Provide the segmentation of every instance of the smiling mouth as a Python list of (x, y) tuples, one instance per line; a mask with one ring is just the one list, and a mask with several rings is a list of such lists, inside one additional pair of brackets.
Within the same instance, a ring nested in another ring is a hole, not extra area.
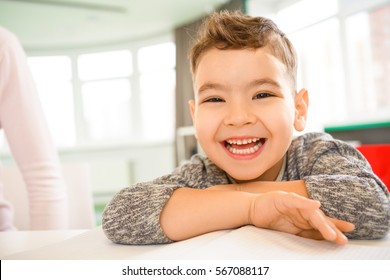
[(248, 155), (256, 153), (263, 145), (266, 141), (266, 138), (258, 138), (254, 137), (254, 138), (233, 139), (229, 139), (224, 141), (224, 144), (227, 150), (233, 154), (238, 155)]

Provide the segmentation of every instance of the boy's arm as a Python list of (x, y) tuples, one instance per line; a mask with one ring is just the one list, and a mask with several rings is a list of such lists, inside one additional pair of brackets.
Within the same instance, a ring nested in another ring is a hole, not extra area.
[(102, 216), (102, 228), (107, 238), (116, 243), (125, 244), (160, 244), (173, 242), (169, 240), (161, 229), (159, 220), (162, 209), (177, 186), (169, 184), (162, 185), (151, 182), (144, 182), (120, 190), (111, 200), (104, 209)]
[(346, 234), (349, 238), (362, 239), (369, 239), (382, 238), (388, 234), (390, 227), (390, 196), (386, 187), (372, 171), (369, 165), (362, 155), (352, 147), (342, 142), (334, 140), (325, 135), (319, 134), (311, 134), (318, 137), (313, 139), (299, 138), (305, 141), (296, 141), (288, 156), (290, 168), (286, 171), (287, 179), (296, 181), (268, 182), (255, 182), (239, 185), (222, 185), (213, 187), (209, 190), (216, 190), (231, 189), (257, 193), (263, 193), (276, 190), (281, 190), (295, 193), (321, 202), (321, 208), (327, 216), (348, 221), (354, 224), (356, 228), (353, 232)]
[(176, 189), (186, 187), (200, 189), (204, 189), (212, 185), (226, 184), (229, 182), (226, 174), (205, 157), (198, 156), (194, 156), (191, 161), (179, 167), (170, 174), (156, 179), (152, 181), (139, 183), (121, 190), (114, 196), (104, 209), (102, 217), (102, 227), (107, 238), (116, 243), (127, 244), (159, 244), (173, 242), (164, 233), (160, 225), (160, 215), (162, 210), (173, 193)]
[(218, 230), (235, 228), (249, 224), (259, 227), (277, 230), (315, 239), (325, 239), (340, 244), (348, 242), (342, 232), (353, 230), (353, 225), (343, 221), (327, 218), (319, 208), (321, 203), (292, 193), (282, 192), (270, 192), (266, 194), (257, 194), (233, 191), (215, 191), (180, 188), (175, 191), (163, 209), (160, 219), (161, 226), (165, 233), (170, 239), (178, 241)]
[[(348, 238), (365, 239), (370, 239), (381, 238), (387, 235), (390, 227), (390, 204), (387, 191), (371, 172), (362, 172), (362, 176), (354, 175), (353, 168), (349, 168), (351, 174), (343, 174), (323, 175), (313, 175), (305, 177), (306, 180), (267, 182), (253, 182), (242, 184), (218, 185), (210, 187), (209, 190), (219, 191), (226, 190), (254, 193), (267, 193), (273, 191), (283, 191), (295, 193), (302, 196), (320, 201), (322, 205), (322, 209), (328, 216), (351, 222), (355, 225), (356, 230), (347, 234)], [(365, 221), (371, 221), (369, 224)]]
[(218, 185), (208, 188), (208, 190), (231, 190), (247, 192), (252, 193), (266, 193), (272, 191), (283, 191), (288, 192), (295, 193), (304, 197), (309, 198), (309, 195), (306, 188), (305, 182), (302, 180), (296, 180), (294, 181), (259, 181), (241, 184), (236, 184)]
[[(291, 158), (296, 158), (296, 167), (297, 173), (291, 172), (290, 176), (294, 176), (298, 173), (300, 177), (299, 179), (303, 179), (310, 197), (321, 202), (322, 209), (326, 215), (351, 222), (355, 225), (355, 230), (347, 235), (348, 238), (359, 239), (370, 239), (383, 238), (388, 234), (390, 227), (390, 197), (387, 188), (373, 172), (370, 166), (364, 157), (355, 149), (351, 146), (343, 142), (335, 140), (330, 140), (324, 137), (318, 139), (310, 144), (308, 139), (300, 144), (302, 146), (297, 148), (295, 154), (291, 154)], [(300, 152), (300, 149), (306, 149), (308, 152)]]

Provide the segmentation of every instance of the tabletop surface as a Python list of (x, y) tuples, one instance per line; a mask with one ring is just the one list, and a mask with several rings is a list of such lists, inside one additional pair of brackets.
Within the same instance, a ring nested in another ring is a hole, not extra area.
[(161, 245), (145, 245), (139, 246), (115, 244), (106, 238), (100, 226), (91, 230), (47, 231), (0, 232), (0, 259), (29, 259), (90, 260), (103, 259), (107, 260), (144, 259), (159, 259), (164, 260), (181, 259), (185, 260), (196, 259), (262, 259), (275, 260), (282, 259), (286, 260), (297, 259), (346, 259), (350, 260), (359, 259), (373, 259), (390, 260), (390, 235), (383, 239), (377, 240), (350, 240), (347, 245), (339, 246), (326, 241), (317, 241), (304, 238), (285, 233), (256, 228), (250, 225), (233, 230), (227, 230), (214, 232), (179, 242)]

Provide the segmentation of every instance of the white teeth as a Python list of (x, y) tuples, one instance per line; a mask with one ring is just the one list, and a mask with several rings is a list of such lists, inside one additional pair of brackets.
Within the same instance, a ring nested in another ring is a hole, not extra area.
[(231, 145), (233, 144), (238, 145), (244, 145), (256, 142), (260, 140), (260, 138), (254, 138), (250, 139), (242, 139), (234, 140), (236, 139), (230, 140), (226, 140), (227, 143)]
[[(236, 154), (243, 155), (252, 154), (259, 150), (262, 145), (263, 145), (262, 142), (259, 141), (255, 146), (245, 149), (238, 149), (234, 148), (229, 145), (228, 144), (227, 148), (231, 153)], [(230, 144), (229, 141), (228, 143)]]

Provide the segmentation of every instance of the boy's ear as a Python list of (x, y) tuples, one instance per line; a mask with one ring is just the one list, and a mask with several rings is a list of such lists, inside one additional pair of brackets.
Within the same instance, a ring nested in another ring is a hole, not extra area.
[(302, 89), (296, 94), (295, 99), (295, 113), (294, 126), (297, 131), (303, 131), (306, 125), (307, 116), (309, 101), (308, 95), (308, 91), (306, 89)]
[[(192, 119), (193, 125), (195, 125), (195, 101), (196, 100), (192, 99), (188, 101), (188, 103)], [(197, 140), (197, 135), (195, 130), (195, 136)]]
[(188, 101), (189, 108), (191, 115), (193, 123), (194, 123), (195, 117), (195, 101), (196, 100), (192, 99)]

